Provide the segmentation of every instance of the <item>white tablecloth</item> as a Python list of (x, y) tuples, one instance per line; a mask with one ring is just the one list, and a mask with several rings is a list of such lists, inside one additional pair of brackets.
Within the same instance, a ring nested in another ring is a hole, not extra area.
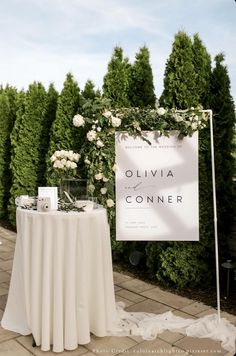
[(112, 327), (116, 317), (109, 230), (107, 219), (106, 210), (102, 208), (87, 212), (52, 212), (42, 213), (17, 208), (17, 238), (8, 300), (2, 321), (2, 327), (25, 335), (32, 333), (37, 345), (41, 345), (41, 349), (45, 351), (50, 350), (50, 344), (53, 344), (53, 351), (58, 352), (75, 349), (78, 344), (86, 344), (90, 342), (90, 332), (98, 336), (105, 336)]

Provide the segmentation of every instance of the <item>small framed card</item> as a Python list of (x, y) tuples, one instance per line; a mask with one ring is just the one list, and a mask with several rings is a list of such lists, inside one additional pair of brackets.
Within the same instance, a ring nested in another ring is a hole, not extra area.
[(58, 208), (58, 188), (56, 187), (38, 187), (38, 197), (46, 197), (50, 198), (51, 206), (51, 210), (57, 210)]

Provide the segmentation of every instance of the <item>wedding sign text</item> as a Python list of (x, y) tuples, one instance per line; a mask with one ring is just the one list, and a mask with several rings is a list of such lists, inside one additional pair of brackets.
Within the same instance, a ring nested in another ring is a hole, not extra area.
[(130, 240), (195, 241), (199, 241), (199, 216), (198, 193), (198, 132), (194, 133), (192, 137), (186, 137), (182, 140), (178, 140), (178, 132), (174, 131), (169, 132), (169, 136), (162, 136), (156, 131), (147, 131), (143, 133), (147, 141), (139, 137), (134, 137), (125, 132), (116, 132), (116, 162), (118, 168), (116, 172), (116, 240)]

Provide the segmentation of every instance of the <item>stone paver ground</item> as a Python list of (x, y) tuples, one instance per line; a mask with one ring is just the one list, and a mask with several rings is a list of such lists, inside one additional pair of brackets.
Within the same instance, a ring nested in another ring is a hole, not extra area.
[[(207, 338), (203, 339), (188, 337), (181, 334), (165, 331), (154, 340), (150, 341), (144, 340), (140, 337), (131, 336), (127, 337), (107, 337), (101, 338), (91, 335), (91, 341), (88, 345), (79, 346), (75, 351), (64, 351), (59, 355), (68, 356), (77, 356), (81, 355), (88, 356), (123, 356), (123, 354), (129, 356), (144, 356), (148, 355), (159, 356), (165, 355), (178, 356), (194, 355), (209, 356), (221, 355), (228, 356), (233, 356), (234, 354), (221, 348), (220, 343)], [(212, 307), (203, 304), (162, 290), (160, 288), (123, 274), (114, 271), (115, 292), (116, 300), (125, 303), (127, 311), (139, 311), (155, 313), (163, 313), (170, 310), (176, 315), (188, 318), (195, 318), (216, 312)], [(2, 245), (0, 245), (0, 319), (2, 317), (6, 302), (11, 274), (12, 264), (16, 237), (15, 233), (0, 227), (0, 241), (2, 241)], [(52, 351), (46, 352), (40, 350), (40, 347), (32, 347), (32, 336), (22, 336), (13, 332), (7, 331), (0, 327), (0, 356), (28, 356), (33, 355), (37, 356), (44, 355), (44, 356), (55, 355)], [(236, 326), (236, 316), (224, 312), (221, 314)]]

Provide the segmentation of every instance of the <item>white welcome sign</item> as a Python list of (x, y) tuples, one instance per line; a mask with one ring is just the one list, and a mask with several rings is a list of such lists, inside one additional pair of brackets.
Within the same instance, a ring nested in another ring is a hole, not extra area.
[(131, 240), (194, 241), (199, 241), (199, 215), (198, 192), (198, 132), (194, 133), (192, 137), (186, 137), (182, 140), (177, 139), (178, 133), (174, 131), (169, 131), (169, 137), (159, 135), (157, 131), (148, 131), (143, 133), (151, 145), (139, 137), (134, 137), (125, 132), (116, 132), (116, 161), (118, 168), (116, 175), (116, 240)]

